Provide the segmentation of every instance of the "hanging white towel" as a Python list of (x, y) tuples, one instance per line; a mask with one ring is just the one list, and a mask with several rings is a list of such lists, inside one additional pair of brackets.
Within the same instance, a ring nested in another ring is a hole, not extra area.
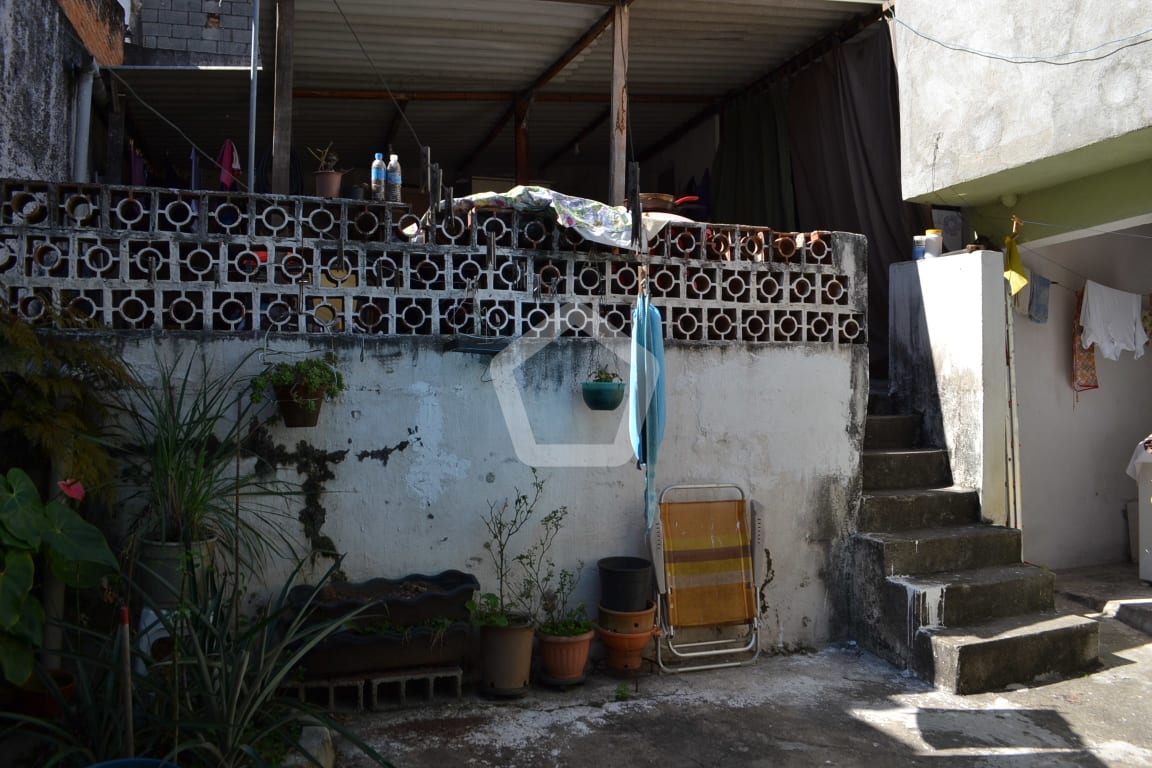
[(1079, 322), (1084, 328), (1081, 343), (1086, 350), (1093, 342), (1107, 360), (1117, 360), (1121, 351), (1132, 351), (1135, 359), (1141, 357), (1148, 338), (1144, 330), (1141, 317), (1141, 295), (1117, 290), (1087, 280)]

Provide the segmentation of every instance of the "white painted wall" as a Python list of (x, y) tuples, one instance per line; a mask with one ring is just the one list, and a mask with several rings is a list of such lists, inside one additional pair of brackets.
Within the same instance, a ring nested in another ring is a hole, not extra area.
[(1009, 56), (1041, 56), (1070, 51), (1090, 51), (1089, 57), (1107, 53), (1119, 46), (1096, 47), (1103, 43), (1133, 36), (1152, 27), (1147, 0), (971, 0), (949, 4), (945, 13), (939, 0), (901, 0), (896, 7), (897, 22), (891, 23), (900, 87), (903, 192), (908, 198), (934, 192), (1152, 126), (1152, 100), (1145, 97), (1152, 85), (1152, 45), (1133, 46), (1097, 61), (1064, 66), (1010, 63), (948, 49), (907, 29), (949, 44)]
[[(867, 354), (864, 346), (836, 348), (824, 345), (675, 346), (667, 350), (668, 424), (657, 472), (660, 487), (675, 482), (730, 481), (740, 483), (763, 510), (774, 577), (765, 590), (765, 648), (813, 646), (832, 638), (843, 575), (839, 552), (859, 495), (859, 455), (866, 391)], [(273, 428), (273, 439), (291, 449), (301, 439), (326, 450), (348, 450), (323, 498), (328, 514), (324, 530), (347, 555), (343, 567), (352, 580), (455, 568), (475, 572), (485, 590), (494, 588), (480, 513), (530, 483), (530, 470), (517, 459), (487, 371), (489, 357), (441, 352), (439, 340), (334, 341), (351, 389), (336, 403), (327, 403), (316, 430)], [(563, 567), (586, 563), (579, 595), (593, 608), (598, 596), (597, 558), (615, 555), (644, 555), (643, 474), (630, 464), (592, 469), (561, 468), (540, 470), (548, 482), (540, 512), (567, 504), (571, 518), (556, 544), (556, 562)], [(528, 360), (521, 381), (535, 434), (555, 442), (610, 441), (624, 409), (605, 415), (587, 411), (577, 390), (598, 353), (588, 341), (556, 343)], [(218, 339), (199, 343), (205, 355), (237, 361), (256, 342)], [(127, 343), (126, 356), (142, 364), (153, 360), (153, 343), (140, 340)], [(411, 445), (390, 455), (386, 464), (357, 454), (396, 446), (407, 440)], [(275, 352), (303, 352), (306, 342), (272, 342)], [(268, 571), (270, 585), (287, 573), (287, 564)], [(165, 353), (190, 343), (165, 340)]]
[[(1023, 550), (1027, 561), (1059, 569), (1127, 560), (1127, 534), (1122, 511), (1127, 501), (1136, 498), (1136, 484), (1124, 473), (1136, 443), (1152, 431), (1152, 354), (1135, 361), (1131, 353), (1123, 353), (1117, 362), (1095, 357), (1100, 388), (1075, 395), (1071, 387), (1071, 335), (1075, 302), (1073, 291), (1082, 288), (1085, 278), (1119, 289), (1142, 294), (1152, 293), (1152, 240), (1090, 232), (1078, 240), (1051, 244), (1025, 244), (1021, 252), (1025, 264), (1061, 284), (1052, 286), (1049, 321), (1044, 325), (1016, 317), (1015, 338), (1020, 412)], [(1152, 227), (1146, 225), (1128, 233), (1152, 237)]]
[(923, 438), (925, 445), (948, 448), (955, 485), (980, 489), (983, 518), (1002, 524), (1007, 520), (1005, 440), (1008, 389), (1005, 356), (1005, 305), (1002, 254), (987, 251), (893, 264), (890, 268), (890, 386), (912, 413), (924, 413)]

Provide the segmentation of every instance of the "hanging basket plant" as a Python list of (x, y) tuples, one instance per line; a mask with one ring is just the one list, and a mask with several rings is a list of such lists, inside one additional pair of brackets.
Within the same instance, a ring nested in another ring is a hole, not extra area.
[(325, 399), (332, 400), (346, 388), (342, 373), (335, 367), (336, 359), (334, 354), (330, 353), (322, 358), (309, 358), (292, 363), (282, 362), (274, 364), (251, 380), (253, 402), (261, 402), (270, 390), (274, 393), (285, 427), (311, 427), (317, 424), (322, 403)]
[(583, 382), (581, 388), (582, 397), (586, 405), (593, 410), (608, 411), (616, 409), (622, 402), (625, 394), (626, 386), (618, 374), (605, 368), (599, 368), (592, 373), (589, 381)]

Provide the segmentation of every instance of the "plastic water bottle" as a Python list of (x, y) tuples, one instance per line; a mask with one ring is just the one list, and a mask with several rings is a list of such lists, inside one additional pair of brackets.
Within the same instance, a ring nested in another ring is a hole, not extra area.
[(371, 184), (372, 196), (374, 200), (382, 201), (385, 200), (386, 190), (386, 176), (387, 166), (383, 158), (383, 153), (376, 152), (371, 168)]
[(386, 170), (386, 200), (389, 202), (400, 203), (401, 199), (402, 173), (397, 154), (390, 154)]
[(925, 233), (925, 258), (934, 258), (942, 255), (943, 237), (942, 229), (928, 229)]
[(913, 260), (921, 260), (925, 258), (926, 254), (926, 235), (917, 235), (913, 237)]

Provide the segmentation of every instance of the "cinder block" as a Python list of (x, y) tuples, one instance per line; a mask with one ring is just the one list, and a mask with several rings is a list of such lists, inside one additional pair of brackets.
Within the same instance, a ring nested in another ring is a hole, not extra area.
[(151, 38), (154, 40), (157, 38), (166, 38), (172, 36), (172, 28), (170, 24), (154, 23), (143, 23), (141, 31), (146, 38)]
[(187, 50), (194, 52), (218, 54), (217, 43), (209, 40), (195, 39), (190, 39), (187, 44)]
[(159, 15), (159, 21), (174, 25), (186, 25), (188, 21), (187, 18), (187, 13), (180, 11), (161, 11)]

